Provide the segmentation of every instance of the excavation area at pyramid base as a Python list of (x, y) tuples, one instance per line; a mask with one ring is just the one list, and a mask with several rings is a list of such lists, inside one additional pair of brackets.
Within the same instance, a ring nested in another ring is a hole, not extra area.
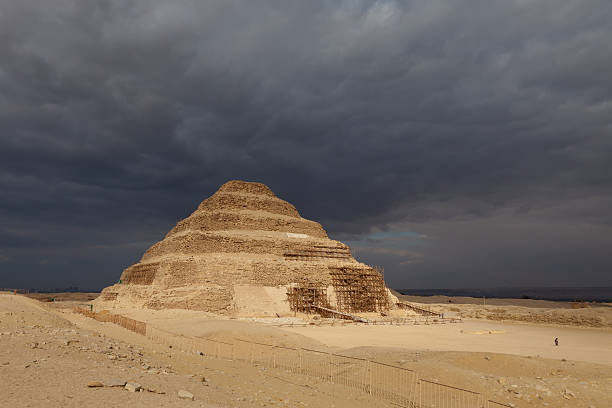
[(226, 183), (212, 196), (204, 200), (190, 216), (180, 222), (161, 240), (148, 249), (139, 262), (125, 269), (115, 284), (104, 289), (94, 305), (97, 310), (127, 309), (197, 311), (225, 317), (254, 318), (298, 318), (304, 320), (315, 318), (364, 322), (422, 315), (406, 308), (398, 308), (399, 301), (386, 286), (382, 270), (357, 261), (346, 244), (329, 238), (326, 232), (319, 223), (302, 218), (294, 206), (278, 198), (265, 184), (233, 180)]

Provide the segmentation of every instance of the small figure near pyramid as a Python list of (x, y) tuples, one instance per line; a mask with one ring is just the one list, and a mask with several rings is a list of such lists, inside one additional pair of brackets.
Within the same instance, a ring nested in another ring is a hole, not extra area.
[(278, 198), (265, 184), (233, 180), (222, 185), (216, 193), (202, 202), (190, 216), (179, 222), (162, 240), (148, 249), (139, 262), (124, 270), (118, 283), (105, 289), (96, 301), (97, 307), (108, 308), (119, 307), (161, 309), (189, 309), (230, 315), (253, 316), (285, 316), (298, 312), (314, 313), (326, 309), (347, 313), (358, 312), (374, 312), (383, 313), (398, 301), (386, 287), (382, 275), (377, 270), (354, 259), (348, 246), (330, 238), (319, 223), (302, 218), (294, 206)]

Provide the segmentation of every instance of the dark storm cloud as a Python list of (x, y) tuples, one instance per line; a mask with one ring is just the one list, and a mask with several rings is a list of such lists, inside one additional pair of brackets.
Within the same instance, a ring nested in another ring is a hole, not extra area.
[[(474, 1), (467, 3), (444, 1), (260, 1), (139, 1), (10, 0), (0, 4), (0, 265), (6, 284), (32, 286), (51, 270), (68, 284), (97, 286), (117, 278), (120, 269), (138, 258), (142, 251), (228, 178), (264, 181), (280, 196), (294, 203), (304, 216), (321, 221), (332, 236), (353, 241), (365, 261), (386, 264), (392, 286), (438, 286), (431, 277), (460, 286), (467, 281), (512, 284), (507, 271), (537, 269), (537, 282), (551, 283), (559, 269), (589, 269), (590, 284), (610, 283), (609, 270), (612, 262), (600, 248), (612, 245), (612, 168), (612, 74), (612, 6), (606, 1)], [(370, 232), (400, 231), (394, 238), (366, 238)], [(512, 270), (506, 249), (523, 262)], [(513, 282), (529, 284), (529, 273), (521, 272)], [(522, 246), (525, 233), (541, 237)], [(538, 252), (548, 254), (545, 264), (536, 260)], [(507, 223), (519, 226), (495, 235)], [(417, 241), (404, 230), (424, 237)], [(573, 238), (581, 243), (570, 251)]]

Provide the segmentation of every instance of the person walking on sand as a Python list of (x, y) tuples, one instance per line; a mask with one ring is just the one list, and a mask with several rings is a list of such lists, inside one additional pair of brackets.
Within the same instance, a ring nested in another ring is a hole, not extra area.
[(558, 338), (555, 338), (554, 342), (556, 347), (557, 345), (558, 347), (559, 343)]

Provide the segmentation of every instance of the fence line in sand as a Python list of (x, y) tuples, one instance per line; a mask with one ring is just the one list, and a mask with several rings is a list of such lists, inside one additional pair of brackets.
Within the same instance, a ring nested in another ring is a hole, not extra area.
[(306, 348), (274, 345), (236, 338), (231, 341), (224, 341), (215, 339), (187, 337), (156, 328), (139, 321), (104, 311), (99, 313), (76, 307), (74, 311), (102, 322), (111, 322), (145, 336), (151, 340), (184, 351), (215, 358), (244, 362), (251, 365), (282, 370), (350, 388), (401, 407), (412, 408), (502, 408), (515, 406), (489, 400), (481, 393), (425, 379), (419, 378), (416, 371), (376, 361)]

